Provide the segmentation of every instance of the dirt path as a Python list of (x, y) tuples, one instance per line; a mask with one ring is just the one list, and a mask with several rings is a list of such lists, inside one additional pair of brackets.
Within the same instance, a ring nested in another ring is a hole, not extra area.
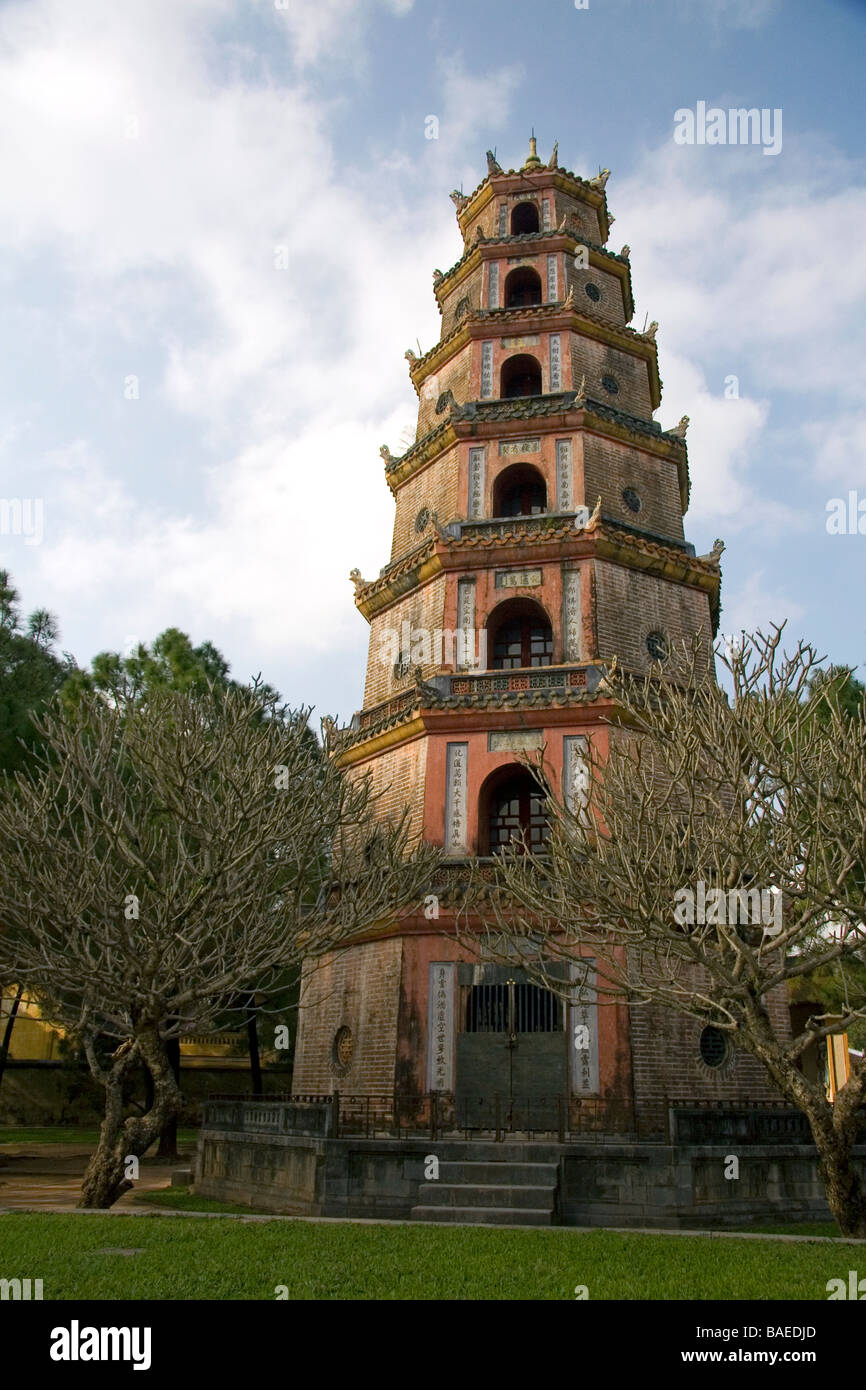
[[(0, 1210), (42, 1209), (62, 1207), (69, 1210), (75, 1209), (80, 1198), (81, 1182), (91, 1151), (89, 1146), (71, 1143), (3, 1145), (0, 1151)], [(193, 1151), (182, 1151), (179, 1159), (171, 1161), (142, 1160), (140, 1176), (133, 1189), (122, 1197), (115, 1206), (135, 1206), (137, 1193), (169, 1186), (173, 1171), (192, 1165)]]

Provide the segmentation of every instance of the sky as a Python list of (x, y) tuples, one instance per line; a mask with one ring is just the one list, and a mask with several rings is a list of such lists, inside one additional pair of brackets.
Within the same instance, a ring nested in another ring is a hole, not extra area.
[[(46, 606), (60, 621), (60, 646), (86, 665), (99, 650), (125, 650), (172, 625), (220, 647), (238, 680), (260, 673), (290, 701), (345, 720), (360, 706), (369, 629), (353, 605), (352, 567), (373, 578), (389, 558), (393, 510), (378, 446), (401, 453), (418, 411), (403, 352), (430, 348), (440, 336), (431, 269), (452, 266), (462, 249), (449, 190), (471, 191), (485, 176), (488, 147), (506, 168), (522, 164), (533, 127), (544, 159), (558, 139), (560, 164), (587, 178), (609, 167), (610, 249), (630, 244), (637, 328), (656, 318), (663, 400), (655, 418), (667, 429), (687, 413), (692, 494), (685, 532), (701, 554), (723, 538), (722, 632), (783, 622), (834, 661), (865, 667), (864, 556), (866, 552), (866, 182), (863, 153), (866, 2), (824, 0), (534, 0), (533, 5), (451, 0), (118, 0), (5, 0), (0, 7), (0, 566), (10, 569), (26, 611)], [(782, 146), (678, 143), (677, 112), (754, 107), (774, 114)], [(827, 528), (845, 502), (844, 534)]]

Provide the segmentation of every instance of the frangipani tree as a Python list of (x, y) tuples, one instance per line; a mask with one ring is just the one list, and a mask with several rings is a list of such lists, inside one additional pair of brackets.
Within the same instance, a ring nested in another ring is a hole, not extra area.
[[(349, 779), (309, 736), (308, 711), (286, 712), (254, 685), (250, 690), (214, 686), (207, 697), (199, 691), (153, 690), (146, 701), (115, 702), (85, 690), (74, 703), (56, 707), (40, 722), (46, 755), (0, 797), (0, 968), (40, 998), (45, 1016), (82, 1038), (93, 1074), (105, 1090), (105, 1118), (83, 1186), (82, 1206), (110, 1206), (127, 1187), (127, 1158), (143, 1154), (180, 1106), (180, 1094), (166, 1051), (166, 1040), (191, 1031), (199, 1035), (223, 1027), (231, 1002), (283, 987), (286, 969), (323, 953), (421, 895), (436, 857), (432, 850), (410, 846), (406, 821), (391, 826), (376, 819), (376, 800), (364, 778)], [(154, 1081), (153, 1104), (143, 1116), (123, 1117), (123, 1081), (139, 1060), (148, 1066)], [(96, 1041), (112, 1038), (115, 1050), (103, 1061)]]
[[(821, 1081), (810, 1080), (799, 1065), (806, 1050), (866, 1018), (863, 963), (866, 958), (866, 716), (863, 705), (836, 698), (834, 682), (815, 681), (819, 660), (806, 642), (786, 656), (780, 628), (747, 636), (718, 653), (730, 676), (730, 696), (706, 669), (705, 645), (699, 636), (668, 673), (661, 665), (641, 680), (610, 667), (606, 680), (617, 707), (606, 759), (589, 747), (585, 804), (566, 806), (540, 758), (535, 769), (547, 796), (550, 836), (540, 853), (521, 841), (503, 855), (495, 888), (479, 886), (474, 908), (538, 980), (562, 992), (561, 973), (539, 963), (538, 940), (548, 962), (596, 957), (599, 987), (610, 998), (663, 1005), (727, 1033), (732, 1044), (760, 1061), (779, 1092), (807, 1116), (816, 1145), (829, 1206), (844, 1233), (866, 1237), (866, 1189), (852, 1151), (865, 1122), (866, 1058), (853, 1058), (849, 1079), (830, 1104)], [(821, 1006), (796, 1036), (775, 1023), (769, 1000), (794, 983), (829, 973), (841, 983), (834, 1005)]]

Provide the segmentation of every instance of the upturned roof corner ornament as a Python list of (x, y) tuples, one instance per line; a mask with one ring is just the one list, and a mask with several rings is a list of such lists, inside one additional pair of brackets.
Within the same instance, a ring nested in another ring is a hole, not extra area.
[(610, 176), (611, 171), (609, 168), (605, 168), (600, 171), (598, 175), (588, 181), (589, 186), (603, 191)]
[(690, 420), (688, 415), (684, 415), (675, 427), (668, 431), (668, 433), (682, 439), (685, 439)]
[(547, 165), (547, 169), (555, 169), (559, 167), (558, 162), (558, 141), (555, 141), (553, 147), (551, 155)]
[(459, 212), (464, 207), (469, 200), (459, 189), (451, 190), (450, 197)]
[(574, 286), (573, 284), (569, 286), (568, 294), (563, 302), (564, 307), (572, 307), (574, 304)]
[(658, 321), (652, 320), (647, 329), (645, 329), (641, 336), (655, 341), (656, 334), (659, 326)]
[(626, 259), (630, 259), (630, 247), (628, 244), (624, 244), (620, 252), (620, 256)]
[(494, 153), (489, 150), (486, 153), (488, 171), (488, 175), (502, 174), (503, 170), (496, 159)]
[(392, 455), (388, 445), (386, 444), (382, 444), (379, 449), (380, 455), (387, 465), (395, 461), (395, 456)]
[(608, 214), (608, 227), (610, 228), (616, 220), (616, 217), (612, 214)]
[(711, 551), (707, 554), (697, 557), (701, 560), (715, 565), (719, 564), (722, 555), (726, 547), (723, 540), (716, 538)]
[(405, 351), (404, 355), (405, 359), (411, 363), (413, 363), (419, 360), (415, 352), (410, 348)]
[(356, 596), (362, 589), (366, 587), (368, 582), (363, 577), (359, 569), (356, 567), (350, 571), (349, 577), (354, 586)]
[(567, 229), (567, 217), (566, 213), (563, 213), (559, 223), (556, 228), (556, 233), (564, 233)]
[(584, 373), (581, 377), (579, 385), (575, 394), (575, 404), (578, 401), (585, 401), (586, 397), (586, 378)]
[(445, 277), (439, 268), (434, 268), (432, 273), (434, 285), (435, 286)]

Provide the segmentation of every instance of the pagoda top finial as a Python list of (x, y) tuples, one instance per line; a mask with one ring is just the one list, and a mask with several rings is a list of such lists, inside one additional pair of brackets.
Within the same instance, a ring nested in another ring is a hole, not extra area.
[(522, 168), (524, 170), (528, 168), (541, 168), (542, 162), (537, 154), (536, 139), (533, 129), (530, 139), (530, 152)]

